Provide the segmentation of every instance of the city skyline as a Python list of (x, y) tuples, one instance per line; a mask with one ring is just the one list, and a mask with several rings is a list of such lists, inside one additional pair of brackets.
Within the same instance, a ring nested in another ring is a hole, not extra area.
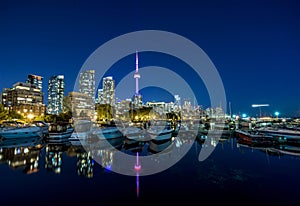
[(300, 99), (298, 81), (300, 73), (300, 0), (199, 0), (172, 1), (150, 0), (106, 0), (49, 0), (37, 1), (3, 0), (0, 4), (0, 69), (2, 78), (0, 82), (0, 161), (2, 205), (127, 205), (152, 205), (169, 204), (188, 205), (197, 202), (214, 205), (240, 203), (272, 205), (293, 205), (299, 201), (298, 195), (300, 166)]
[[(257, 109), (251, 108), (251, 104), (270, 104), (269, 108), (264, 108), (263, 112), (271, 114), (277, 110), (286, 116), (300, 116), (300, 101), (297, 86), (298, 69), (300, 65), (298, 57), (299, 37), (299, 23), (298, 2), (260, 1), (243, 2), (231, 1), (214, 1), (210, 2), (197, 2), (173, 3), (169, 9), (169, 4), (161, 2), (124, 4), (121, 12), (115, 15), (109, 12), (115, 8), (113, 3), (108, 3), (103, 4), (95, 2), (83, 5), (78, 2), (65, 2), (57, 4), (48, 3), (42, 4), (30, 4), (20, 3), (18, 7), (13, 3), (6, 2), (2, 4), (0, 22), (3, 28), (0, 38), (1, 44), (0, 68), (5, 78), (0, 85), (1, 89), (9, 87), (19, 81), (23, 81), (27, 74), (36, 74), (43, 77), (46, 83), (51, 75), (64, 74), (66, 83), (65, 95), (73, 90), (76, 77), (83, 63), (92, 52), (102, 44), (111, 39), (125, 33), (138, 30), (151, 29), (165, 30), (182, 35), (198, 44), (205, 51), (217, 68), (223, 81), (227, 98), (227, 103), (231, 102), (233, 112), (244, 112), (259, 113)], [(158, 65), (170, 68), (182, 75), (190, 76), (187, 66), (168, 56), (141, 52), (143, 59), (140, 64), (141, 72), (145, 66)], [(113, 76), (117, 84), (123, 76), (134, 69), (134, 61), (133, 54), (116, 63), (109, 71), (108, 76)], [(210, 104), (205, 89), (201, 86), (202, 90), (197, 98), (198, 103), (206, 107)], [(154, 98), (156, 93), (149, 90), (145, 96), (143, 92), (143, 97)], [(167, 18), (163, 18), (166, 8), (169, 13)], [(191, 85), (199, 83), (191, 80)], [(43, 89), (44, 95), (46, 90), (44, 85)], [(122, 68), (121, 72), (115, 67)], [(110, 27), (115, 24), (119, 26)], [(105, 14), (105, 19), (101, 18)]]

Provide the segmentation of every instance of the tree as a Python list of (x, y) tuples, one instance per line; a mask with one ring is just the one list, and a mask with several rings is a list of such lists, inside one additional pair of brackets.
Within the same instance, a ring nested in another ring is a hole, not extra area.
[(113, 119), (113, 109), (111, 105), (107, 104), (101, 104), (97, 106), (98, 121), (99, 120), (101, 120), (105, 119), (109, 120)]
[(141, 122), (148, 121), (149, 119), (149, 114), (152, 109), (151, 107), (142, 107), (140, 108), (130, 109), (129, 112), (129, 116), (131, 117), (131, 121), (136, 122)]
[(72, 117), (72, 112), (70, 111), (66, 112), (64, 112), (59, 114), (57, 118), (58, 121), (66, 122), (70, 122), (69, 121)]
[(23, 115), (20, 114), (13, 110), (9, 112), (8, 117), (10, 119), (24, 119)]
[(0, 105), (0, 120), (6, 120), (8, 117), (8, 111), (4, 109), (4, 107), (1, 103)]
[(44, 118), (44, 121), (47, 122), (56, 122), (57, 116), (58, 115), (50, 114), (46, 114)]

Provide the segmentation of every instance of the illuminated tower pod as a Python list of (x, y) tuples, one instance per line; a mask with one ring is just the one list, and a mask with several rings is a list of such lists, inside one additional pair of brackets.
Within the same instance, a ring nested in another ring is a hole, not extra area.
[(135, 107), (141, 107), (142, 105), (142, 96), (143, 95), (139, 94), (139, 80), (141, 76), (140, 75), (138, 69), (139, 69), (138, 60), (138, 53), (136, 50), (136, 70), (134, 74), (134, 77), (136, 82), (135, 95), (133, 97), (133, 103)]
[(138, 72), (139, 67), (138, 64), (138, 52), (136, 52), (136, 70), (134, 76), (134, 77), (136, 81), (136, 86), (135, 95), (138, 95), (139, 93), (139, 88), (138, 83), (140, 76), (140, 74)]

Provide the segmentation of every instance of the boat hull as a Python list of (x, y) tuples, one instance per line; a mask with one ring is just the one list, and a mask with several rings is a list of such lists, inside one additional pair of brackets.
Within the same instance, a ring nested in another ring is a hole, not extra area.
[(251, 134), (247, 132), (240, 130), (236, 130), (236, 134), (239, 139), (237, 140), (240, 142), (242, 142), (248, 144), (257, 144), (270, 145), (274, 144), (278, 142), (277, 139), (272, 136), (267, 135), (263, 134)]
[(159, 143), (152, 140), (149, 144), (148, 151), (154, 154), (162, 152), (167, 153), (171, 151), (172, 150), (172, 146), (170, 146), (174, 144), (172, 144), (172, 140), (168, 140), (161, 142), (159, 142)]
[(38, 137), (42, 137), (43, 135), (43, 133), (41, 129), (37, 127), (30, 127), (28, 128), (22, 128), (12, 129), (4, 130), (0, 131), (0, 136), (4, 139), (18, 139), (27, 138)]
[(152, 133), (148, 132), (149, 136), (150, 136), (151, 140), (162, 141), (167, 140), (172, 138), (172, 131), (164, 133)]
[(127, 128), (125, 128), (122, 133), (123, 133), (123, 135), (127, 138), (131, 140), (141, 140), (145, 139), (145, 131), (141, 129), (133, 127), (134, 128), (129, 127)]
[(91, 133), (92, 136), (97, 138), (100, 139), (111, 139), (118, 138), (123, 136), (122, 132), (119, 131), (118, 128), (96, 128), (98, 129), (94, 129)]
[(281, 139), (283, 141), (296, 143), (300, 143), (300, 133), (298, 132), (291, 132), (287, 131), (289, 132), (283, 131), (268, 131), (270, 130), (262, 131), (264, 130), (260, 131), (261, 132), (265, 133), (264, 134), (272, 136), (278, 138), (276, 139)]
[(68, 130), (70, 131), (62, 132), (49, 132), (48, 140), (49, 139), (53, 139), (51, 140), (56, 139), (67, 139), (71, 137), (73, 132), (73, 130)]
[(2, 141), (0, 141), (0, 148), (8, 148), (25, 147), (32, 147), (42, 142), (42, 138), (38, 138), (34, 137), (33, 138), (29, 138), (15, 139), (6, 139)]

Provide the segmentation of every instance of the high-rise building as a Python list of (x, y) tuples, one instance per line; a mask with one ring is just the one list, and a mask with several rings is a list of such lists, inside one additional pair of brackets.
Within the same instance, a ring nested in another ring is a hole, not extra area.
[(64, 75), (56, 75), (58, 76), (53, 76), (49, 79), (48, 86), (48, 100), (47, 113), (52, 114), (56, 114), (56, 115), (60, 114), (63, 110), (63, 106), (64, 90)]
[(44, 77), (36, 75), (32, 74), (29, 74), (26, 82), (32, 84), (36, 85), (38, 89), (39, 88), (42, 92), (42, 88), (43, 78)]
[(98, 89), (98, 94), (97, 103), (102, 104), (104, 104), (104, 96), (103, 89)]
[(181, 99), (179, 95), (174, 95), (175, 102), (174, 105), (174, 110), (176, 111), (180, 111), (181, 109)]
[(115, 82), (111, 76), (103, 78), (103, 87), (102, 85), (103, 93), (103, 103), (106, 104), (111, 104), (109, 105), (114, 106), (115, 104)]
[(141, 76), (140, 75), (138, 70), (139, 70), (138, 56), (138, 52), (136, 52), (136, 70), (134, 74), (134, 78), (136, 82), (135, 94), (134, 95), (132, 99), (133, 106), (138, 108), (142, 106), (142, 96), (139, 92), (139, 80)]
[(2, 97), (2, 103), (5, 109), (9, 111), (14, 111), (26, 117), (30, 115), (31, 117), (33, 116), (37, 116), (44, 115), (45, 111), (45, 106), (43, 103), (43, 95), (41, 91), (36, 85), (28, 83), (19, 82), (15, 84), (14, 83), (13, 88), (6, 88), (3, 90)]
[(87, 70), (80, 73), (79, 84), (79, 92), (85, 94), (86, 94), (91, 98), (95, 104), (95, 70)]
[(94, 102), (92, 100), (88, 95), (83, 93), (77, 92), (69, 92), (67, 97), (71, 103), (72, 109), (73, 117), (77, 118), (82, 117), (88, 117), (92, 118), (94, 114), (95, 110)]

